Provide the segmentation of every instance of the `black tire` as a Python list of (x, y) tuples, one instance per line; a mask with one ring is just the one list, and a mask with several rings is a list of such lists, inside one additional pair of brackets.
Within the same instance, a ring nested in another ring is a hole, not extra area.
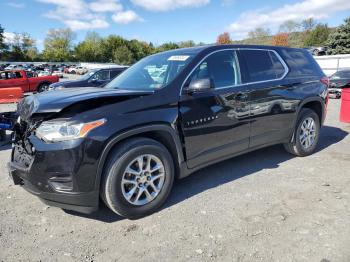
[(48, 83), (44, 83), (40, 84), (37, 91), (40, 93), (44, 92), (48, 90), (50, 84)]
[(6, 137), (6, 131), (4, 130), (0, 130), (0, 141), (5, 141)]
[[(174, 179), (174, 166), (172, 156), (165, 147), (165, 146), (154, 140), (146, 138), (134, 138), (124, 142), (111, 152), (107, 161), (102, 178), (101, 191), (101, 197), (105, 203), (111, 210), (117, 214), (130, 219), (134, 219), (146, 216), (156, 211), (165, 202), (171, 191)], [(163, 185), (157, 196), (150, 202), (144, 205), (133, 205), (123, 196), (122, 181), (124, 172), (130, 163), (139, 156), (147, 154), (151, 154), (160, 159), (164, 167), (164, 177), (165, 177)]]
[[(302, 157), (310, 155), (314, 153), (317, 147), (319, 139), (320, 131), (320, 120), (318, 116), (315, 111), (312, 110), (307, 108), (303, 108), (300, 112), (293, 136), (293, 138), (292, 142), (284, 144), (286, 151), (294, 155)], [(315, 126), (315, 136), (313, 144), (310, 147), (306, 148), (303, 146), (300, 140), (300, 136), (302, 133), (302, 125), (307, 118), (311, 118), (314, 120)]]

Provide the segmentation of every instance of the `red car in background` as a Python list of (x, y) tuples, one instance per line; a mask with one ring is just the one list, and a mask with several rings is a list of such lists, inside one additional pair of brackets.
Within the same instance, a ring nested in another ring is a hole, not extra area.
[(21, 87), (24, 92), (42, 92), (48, 90), (49, 85), (59, 81), (59, 76), (44, 76), (38, 77), (36, 73), (26, 71), (22, 70), (10, 70), (8, 71), (0, 71), (0, 88), (17, 87)]

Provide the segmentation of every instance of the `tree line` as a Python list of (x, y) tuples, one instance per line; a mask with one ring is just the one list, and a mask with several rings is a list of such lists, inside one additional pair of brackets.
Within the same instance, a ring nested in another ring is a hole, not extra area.
[[(44, 48), (40, 53), (36, 46), (36, 41), (27, 33), (15, 33), (10, 41), (5, 41), (4, 29), (0, 24), (0, 61), (38, 61), (61, 62), (110, 62), (120, 64), (130, 65), (144, 57), (158, 52), (180, 48), (202, 45), (206, 43), (196, 43), (191, 40), (179, 42), (168, 42), (156, 47), (151, 41), (150, 43), (133, 39), (129, 40), (114, 34), (104, 37), (94, 32), (87, 33), (84, 40), (74, 44), (76, 36), (74, 32), (67, 28), (49, 30), (44, 41)], [(312, 18), (304, 20), (300, 23), (290, 20), (281, 24), (277, 33), (273, 35), (269, 29), (260, 27), (253, 30), (248, 33), (248, 38), (243, 40), (233, 40), (229, 33), (225, 32), (217, 37), (216, 44), (253, 44), (274, 45), (296, 47), (323, 46), (327, 46), (329, 54), (350, 54), (350, 17), (345, 19), (344, 23), (336, 28), (331, 28), (326, 24), (318, 23)]]
[(335, 28), (330, 28), (327, 24), (317, 23), (313, 18), (305, 19), (299, 23), (292, 20), (287, 21), (280, 25), (278, 32), (276, 34), (272, 35), (269, 29), (259, 27), (249, 32), (247, 39), (236, 41), (231, 39), (230, 34), (226, 32), (218, 36), (216, 43), (219, 44), (245, 44), (268, 45), (286, 46), (293, 47), (302, 48), (316, 46), (326, 46), (328, 49), (327, 53), (331, 55), (340, 54), (350, 54), (350, 17), (345, 19), (343, 24)]

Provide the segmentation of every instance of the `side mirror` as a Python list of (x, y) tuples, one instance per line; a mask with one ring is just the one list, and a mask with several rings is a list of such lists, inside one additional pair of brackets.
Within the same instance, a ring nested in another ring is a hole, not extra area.
[(213, 88), (214, 86), (213, 82), (211, 79), (207, 78), (203, 79), (200, 79), (192, 80), (189, 85), (187, 89), (189, 93), (193, 93), (207, 91)]

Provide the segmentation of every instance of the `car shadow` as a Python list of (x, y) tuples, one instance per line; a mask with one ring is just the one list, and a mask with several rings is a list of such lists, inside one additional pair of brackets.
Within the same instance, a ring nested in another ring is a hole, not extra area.
[[(221, 162), (200, 170), (181, 180), (176, 181), (170, 197), (160, 211), (184, 201), (198, 194), (248, 175), (251, 175), (261, 170), (278, 168), (280, 164), (295, 157), (284, 150), (282, 145), (277, 145), (262, 149), (249, 153)], [(320, 140), (317, 153), (343, 140), (349, 133), (339, 128), (328, 126), (322, 128)], [(110, 211), (104, 204), (100, 210), (92, 214), (87, 215), (69, 211), (65, 211), (70, 214), (109, 223), (115, 222), (124, 219)]]

